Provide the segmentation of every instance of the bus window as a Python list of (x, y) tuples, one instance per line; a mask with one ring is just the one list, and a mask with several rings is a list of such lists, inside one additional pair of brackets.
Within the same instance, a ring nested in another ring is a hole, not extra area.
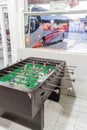
[(85, 22), (84, 25), (84, 32), (86, 32), (87, 34), (87, 22)]
[(45, 25), (44, 23), (44, 31), (52, 30), (51, 29), (51, 24), (50, 23), (46, 23)]

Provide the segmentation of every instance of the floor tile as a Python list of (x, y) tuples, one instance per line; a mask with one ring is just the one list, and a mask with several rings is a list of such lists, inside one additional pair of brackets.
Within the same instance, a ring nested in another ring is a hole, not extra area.
[(68, 97), (68, 96), (61, 94), (60, 99), (58, 103), (59, 104), (63, 106), (65, 103)]
[(51, 123), (47, 125), (48, 124), (45, 124), (44, 129), (45, 130), (53, 130), (53, 129), (55, 122), (53, 124), (51, 121)]
[(65, 111), (67, 112), (74, 111), (78, 111), (80, 106), (78, 105), (76, 105), (72, 103), (71, 104), (65, 103), (64, 108)]
[(78, 112), (74, 111), (65, 111), (65, 109), (61, 115), (65, 116), (66, 117), (71, 117), (76, 118), (78, 114)]
[(81, 114), (87, 114), (87, 108), (83, 107), (80, 107), (78, 113)]
[(60, 123), (56, 123), (53, 129), (51, 130), (73, 130), (73, 127), (69, 124), (63, 125), (65, 124)]
[(57, 102), (54, 102), (52, 100), (48, 106), (48, 108), (49, 108), (55, 111), (56, 112), (62, 113), (64, 108), (63, 109), (63, 105), (61, 105)]
[(81, 104), (81, 99), (80, 99), (73, 97), (68, 96), (66, 103), (68, 104), (79, 105)]
[(4, 128), (9, 129), (15, 125), (15, 123), (11, 121), (6, 119), (0, 118), (0, 126)]
[(77, 118), (82, 118), (87, 119), (87, 114), (83, 113), (78, 113), (77, 116)]
[(18, 124), (17, 124), (13, 127), (9, 129), (12, 130), (33, 130), (29, 128), (28, 128)]
[(0, 126), (0, 130), (7, 130), (9, 129), (2, 127), (4, 126)]
[(82, 107), (86, 107), (87, 109), (87, 100), (81, 100), (81, 102), (80, 106)]
[(44, 120), (45, 124), (49, 124), (49, 126), (51, 122), (56, 122), (60, 114), (61, 113), (58, 113), (54, 110), (51, 108), (46, 108), (44, 115), (45, 120), (44, 118)]
[(87, 129), (79, 128), (75, 128), (72, 130), (87, 130)]
[(75, 124), (76, 119), (76, 115), (77, 113), (74, 114), (74, 111), (72, 115), (69, 114), (71, 113), (63, 112), (58, 119), (57, 122), (61, 123), (65, 125), (71, 124), (69, 125), (74, 126)]
[(78, 118), (76, 119), (75, 128), (77, 128), (81, 130), (84, 129), (82, 130), (87, 130), (87, 119), (85, 118)]
[(46, 100), (44, 104), (47, 108), (48, 104), (49, 106), (50, 100)]

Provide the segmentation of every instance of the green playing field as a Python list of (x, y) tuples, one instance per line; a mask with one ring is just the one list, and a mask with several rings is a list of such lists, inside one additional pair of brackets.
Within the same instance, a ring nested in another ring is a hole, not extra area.
[(35, 64), (29, 63), (27, 64), (23, 67), (21, 67), (15, 70), (16, 71), (11, 71), (10, 73), (5, 75), (5, 76), (0, 77), (0, 82), (5, 82), (13, 84), (18, 86), (19, 85), (24, 86), (22, 87), (26, 87), (32, 89), (36, 88), (39, 84), (40, 83), (45, 80), (46, 76), (47, 78), (50, 73), (55, 71), (56, 70), (55, 66), (47, 65), (46, 66), (39, 64)]

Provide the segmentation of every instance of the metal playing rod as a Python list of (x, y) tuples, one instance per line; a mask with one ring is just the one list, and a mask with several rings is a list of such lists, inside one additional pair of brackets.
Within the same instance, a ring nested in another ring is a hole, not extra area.
[(60, 79), (67, 80), (71, 80), (69, 81), (75, 82), (75, 79), (66, 78), (58, 77)]
[(68, 74), (69, 73), (73, 75), (75, 73), (70, 71), (68, 72), (62, 71), (59, 73), (64, 73)]
[(58, 88), (65, 89), (72, 90), (72, 87), (64, 88), (66, 87), (59, 86), (52, 84), (46, 83), (46, 85)]
[[(76, 66), (75, 66), (68, 66), (66, 67), (77, 68)], [(64, 67), (66, 66), (65, 64)]]
[(58, 74), (61, 76), (65, 76), (63, 77), (67, 76), (68, 77), (70, 75), (66, 74)]
[(21, 63), (19, 65), (23, 66), (25, 64)]
[(13, 67), (18, 69), (18, 66), (15, 66)]
[(18, 67), (20, 67), (24, 65), (18, 64)]
[(4, 72), (9, 73), (10, 73), (12, 72), (8, 70), (4, 70)]
[(20, 67), (20, 65), (16, 65), (15, 67)]
[(75, 66), (69, 66), (67, 67), (76, 68), (76, 66)]
[(47, 90), (52, 92), (56, 92), (54, 93), (59, 94), (59, 89), (55, 90), (43, 87), (41, 87), (42, 89)]
[(74, 69), (68, 68), (69, 69), (62, 68), (62, 70), (66, 70), (64, 71), (69, 70), (74, 71)]
[[(55, 77), (57, 77), (59, 79), (65, 80), (69, 80), (73, 82), (75, 82), (75, 79), (66, 78), (57, 76), (56, 74)], [(55, 80), (54, 78), (53, 80)]]
[(9, 70), (14, 71), (14, 69), (13, 68), (9, 68)]
[(1, 76), (2, 74), (2, 76), (6, 74), (0, 73)]
[(22, 63), (27, 63), (27, 61), (23, 61)]
[(46, 85), (58, 88), (62, 87), (61, 86), (53, 85), (55, 84), (46, 83)]

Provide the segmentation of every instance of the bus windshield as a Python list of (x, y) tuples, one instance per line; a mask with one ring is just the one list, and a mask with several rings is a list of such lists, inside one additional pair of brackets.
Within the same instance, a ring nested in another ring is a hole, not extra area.
[(32, 16), (30, 19), (30, 33), (32, 33), (38, 29), (40, 25), (40, 21), (41, 22), (39, 15), (38, 17), (36, 16)]

